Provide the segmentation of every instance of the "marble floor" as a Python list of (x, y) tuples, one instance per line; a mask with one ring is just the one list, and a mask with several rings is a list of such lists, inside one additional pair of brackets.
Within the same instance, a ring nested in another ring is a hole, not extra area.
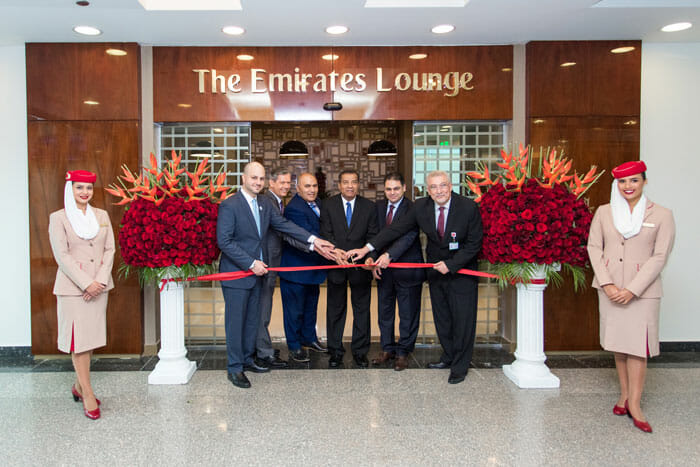
[[(289, 465), (637, 465), (697, 465), (700, 454), (700, 432), (695, 425), (700, 417), (700, 365), (696, 353), (650, 365), (643, 406), (655, 433), (645, 434), (633, 427), (630, 418), (615, 416), (610, 412), (617, 396), (616, 374), (605, 354), (550, 356), (552, 370), (562, 381), (557, 390), (519, 390), (503, 374), (496, 359), (492, 369), (476, 361), (463, 384), (447, 385), (448, 370), (430, 370), (417, 367), (422, 356), (418, 350), (414, 367), (402, 372), (376, 368), (335, 371), (303, 368), (248, 375), (254, 387), (245, 391), (229, 384), (224, 369), (198, 370), (186, 386), (148, 386), (146, 371), (119, 371), (112, 368), (94, 372), (93, 379), (98, 396), (103, 400), (101, 420), (89, 421), (69, 393), (74, 374), (57, 365), (51, 371), (45, 360), (36, 365), (0, 363), (0, 464), (5, 465)], [(499, 352), (487, 349), (494, 357)]]

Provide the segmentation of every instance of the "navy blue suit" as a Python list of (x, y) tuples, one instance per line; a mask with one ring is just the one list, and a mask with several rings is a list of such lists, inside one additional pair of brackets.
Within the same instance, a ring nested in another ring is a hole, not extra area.
[[(313, 271), (279, 272), (283, 311), (285, 335), (288, 347), (291, 351), (299, 350), (303, 344), (315, 343), (318, 339), (316, 332), (317, 308), (321, 283), (326, 280), (326, 271), (322, 270)], [(313, 210), (305, 200), (296, 194), (285, 207), (284, 216), (299, 226), (318, 236), (320, 228), (319, 216), (315, 214)], [(301, 251), (286, 243), (282, 247), (281, 266), (286, 267), (324, 265), (329, 263), (317, 253)], [(320, 199), (316, 201), (320, 213), (321, 208)]]
[[(422, 283), (425, 279), (425, 273), (424, 269), (415, 268), (411, 269), (396, 269), (388, 268), (382, 270), (381, 279), (377, 281), (378, 301), (378, 321), (380, 332), (380, 341), (383, 351), (405, 356), (413, 351), (418, 332), (421, 303)], [(424, 262), (420, 243), (418, 226), (396, 240), (387, 248), (377, 251), (378, 256), (388, 252), (391, 262), (414, 263), (420, 263)], [(393, 215), (392, 223), (397, 222), (412, 208), (413, 203), (404, 197)], [(386, 225), (388, 200), (377, 201), (377, 224), (382, 228)], [(399, 311), (399, 339), (397, 343), (394, 336), (396, 308), (397, 300)]]
[[(267, 197), (257, 196), (260, 216), (260, 234), (258, 230), (250, 207), (241, 190), (222, 202), (219, 207), (217, 226), (217, 243), (222, 252), (220, 260), (219, 272), (248, 271), (255, 260), (268, 261), (263, 256), (265, 239), (270, 229), (284, 233), (302, 242), (306, 242), (311, 234), (283, 217)], [(228, 366), (229, 373), (237, 373), (243, 371), (243, 364), (252, 364), (260, 319), (259, 302), (262, 279), (257, 276), (250, 276), (241, 279), (221, 282), (225, 303), (225, 320)]]

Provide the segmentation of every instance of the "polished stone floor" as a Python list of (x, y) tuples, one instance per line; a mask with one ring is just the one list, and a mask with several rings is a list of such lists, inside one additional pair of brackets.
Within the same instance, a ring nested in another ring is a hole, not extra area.
[[(436, 352), (430, 349), (417, 351), (413, 367), (401, 373), (385, 369), (354, 369), (346, 355), (347, 370), (321, 371), (299, 367), (297, 370), (249, 374), (253, 387), (247, 390), (233, 388), (222, 369), (198, 370), (187, 386), (148, 386), (148, 371), (122, 371), (103, 368), (92, 376), (98, 396), (103, 400), (101, 420), (92, 421), (82, 415), (81, 406), (72, 400), (70, 388), (74, 375), (58, 365), (48, 370), (56, 359), (11, 366), (0, 361), (0, 461), (2, 465), (697, 465), (700, 456), (700, 365), (696, 353), (651, 360), (643, 406), (655, 432), (649, 436), (633, 427), (630, 418), (614, 416), (611, 411), (617, 396), (617, 378), (606, 354), (552, 355), (549, 360), (562, 388), (554, 390), (519, 390), (496, 368), (477, 358), (464, 383), (447, 385), (448, 370), (429, 370), (416, 367)], [(497, 349), (478, 349), (479, 358), (503, 352)], [(209, 355), (211, 363), (219, 360), (220, 355)], [(110, 366), (96, 359), (94, 366)], [(207, 352), (198, 361), (207, 362)], [(326, 359), (317, 359), (319, 369)]]

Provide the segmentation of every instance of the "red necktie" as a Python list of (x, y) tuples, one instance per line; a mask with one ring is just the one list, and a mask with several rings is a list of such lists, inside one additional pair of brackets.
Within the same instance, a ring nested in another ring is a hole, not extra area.
[(444, 211), (445, 207), (441, 206), (440, 208), (439, 206), (439, 211), (440, 211), (437, 222), (437, 232), (440, 239), (441, 240), (443, 239), (445, 231), (445, 224)]
[(389, 211), (386, 217), (386, 225), (390, 225), (391, 224), (393, 219), (393, 215), (394, 205), (392, 204), (390, 204), (389, 209)]

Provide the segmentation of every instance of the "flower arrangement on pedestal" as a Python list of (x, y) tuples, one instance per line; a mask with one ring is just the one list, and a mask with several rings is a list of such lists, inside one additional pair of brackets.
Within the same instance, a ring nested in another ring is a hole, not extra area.
[(137, 270), (141, 284), (158, 281), (166, 277), (183, 278), (213, 273), (216, 269), (214, 263), (219, 255), (216, 237), (216, 224), (219, 205), (233, 190), (224, 185), (225, 173), (221, 172), (214, 177), (202, 176), (208, 169), (208, 159), (203, 159), (193, 173), (180, 166), (182, 156), (173, 151), (170, 159), (161, 169), (154, 155), (150, 155), (150, 167), (146, 167), (138, 176), (126, 167), (122, 165), (123, 175), (118, 177), (118, 183), (111, 184), (105, 191), (121, 199), (116, 205), (126, 205), (126, 211), (121, 222), (118, 239), (124, 264), (120, 268), (120, 272), (126, 276)]
[(573, 161), (553, 150), (547, 155), (540, 154), (535, 168), (528, 149), (521, 146), (517, 155), (501, 151), (502, 161), (496, 164), (502, 169), (502, 173), (494, 178), (489, 172), (488, 167), (482, 163), (477, 171), (467, 173), (466, 185), (476, 196), (475, 201), (480, 204), (484, 235), (481, 257), (491, 264), (491, 270), (498, 275), (501, 286), (516, 282), (528, 282), (534, 276), (543, 273), (547, 284), (560, 285), (563, 281), (559, 271), (563, 268), (572, 274), (575, 289), (585, 285), (584, 269), (588, 264), (586, 246), (592, 214), (582, 195), (599, 179), (603, 172), (596, 173), (598, 167), (594, 166), (585, 174), (571, 173)]

